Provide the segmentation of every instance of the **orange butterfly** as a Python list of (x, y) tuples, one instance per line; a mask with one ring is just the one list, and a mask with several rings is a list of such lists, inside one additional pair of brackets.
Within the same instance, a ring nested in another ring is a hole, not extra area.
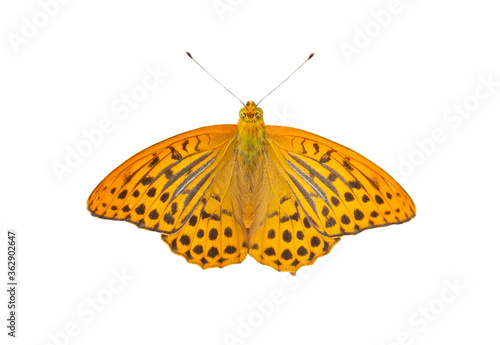
[(158, 232), (174, 253), (203, 268), (221, 267), (242, 262), (248, 253), (260, 263), (281, 271), (296, 272), (300, 267), (313, 264), (318, 258), (329, 253), (344, 235), (356, 234), (367, 229), (406, 222), (415, 216), (416, 208), (410, 197), (392, 177), (379, 167), (361, 155), (341, 145), (316, 135), (295, 128), (264, 125), (263, 110), (250, 100), (240, 111), (238, 125), (218, 125), (200, 128), (173, 137), (153, 145), (130, 158), (113, 171), (97, 186), (88, 199), (87, 206), (91, 214), (100, 218), (129, 221), (142, 228)]

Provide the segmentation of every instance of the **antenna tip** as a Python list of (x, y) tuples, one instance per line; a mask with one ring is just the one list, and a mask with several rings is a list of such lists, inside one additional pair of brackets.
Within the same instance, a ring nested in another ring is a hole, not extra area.
[(308, 60), (312, 58), (315, 54), (313, 53), (311, 53), (308, 59)]
[(187, 55), (192, 59), (193, 59), (191, 54), (188, 52), (186, 52)]

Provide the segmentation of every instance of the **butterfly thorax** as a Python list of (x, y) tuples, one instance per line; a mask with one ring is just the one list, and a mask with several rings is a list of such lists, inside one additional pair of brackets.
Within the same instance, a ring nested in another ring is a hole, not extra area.
[(265, 133), (262, 109), (258, 108), (253, 101), (249, 101), (244, 108), (240, 109), (240, 119), (237, 125), (237, 149), (242, 163), (246, 165), (246, 169), (250, 173), (254, 172), (262, 155), (262, 151), (265, 146)]

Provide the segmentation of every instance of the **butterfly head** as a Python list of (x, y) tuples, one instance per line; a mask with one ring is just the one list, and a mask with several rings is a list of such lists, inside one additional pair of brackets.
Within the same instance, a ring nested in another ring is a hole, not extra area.
[(258, 122), (262, 121), (263, 114), (263, 110), (256, 105), (254, 101), (248, 101), (245, 106), (246, 107), (241, 108), (239, 113), (240, 121), (247, 122)]

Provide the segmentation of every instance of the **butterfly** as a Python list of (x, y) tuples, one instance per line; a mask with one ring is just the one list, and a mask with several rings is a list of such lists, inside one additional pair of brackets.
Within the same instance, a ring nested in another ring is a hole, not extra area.
[(88, 199), (87, 208), (93, 216), (107, 219), (128, 221), (141, 228), (161, 233), (161, 238), (170, 248), (172, 252), (203, 268), (222, 267), (242, 262), (248, 254), (260, 263), (281, 271), (294, 273), (301, 267), (313, 264), (318, 258), (328, 254), (343, 236), (359, 234), (363, 230), (406, 222), (416, 215), (416, 207), (409, 195), (388, 173), (363, 156), (348, 148), (314, 134), (296, 128), (277, 126), (265, 126), (262, 111), (254, 101), (248, 101), (240, 111), (237, 125), (215, 125), (192, 130), (165, 140), (149, 147), (128, 159), (113, 171), (97, 186)]

